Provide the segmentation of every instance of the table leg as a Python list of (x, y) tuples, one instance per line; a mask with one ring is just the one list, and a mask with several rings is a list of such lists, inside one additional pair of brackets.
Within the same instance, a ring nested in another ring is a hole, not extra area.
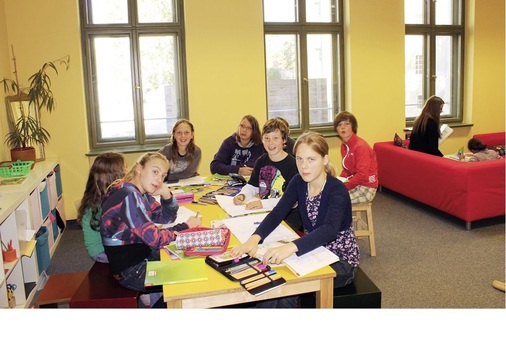
[(172, 309), (179, 309), (183, 308), (182, 304), (182, 300), (174, 300), (167, 302), (167, 308)]
[(316, 307), (319, 308), (333, 308), (333, 278), (325, 278), (320, 280), (320, 291), (316, 291)]

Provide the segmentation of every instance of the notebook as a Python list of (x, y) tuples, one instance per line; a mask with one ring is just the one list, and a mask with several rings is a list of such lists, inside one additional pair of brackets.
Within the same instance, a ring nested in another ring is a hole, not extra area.
[(171, 284), (191, 282), (204, 281), (208, 279), (205, 261), (201, 258), (197, 259), (193, 259), (173, 261), (148, 261), (146, 271), (145, 286), (153, 286), (167, 284)]

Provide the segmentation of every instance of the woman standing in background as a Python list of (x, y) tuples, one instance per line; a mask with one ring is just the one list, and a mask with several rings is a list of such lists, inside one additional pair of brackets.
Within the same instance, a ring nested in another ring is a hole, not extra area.
[(439, 140), (441, 136), (440, 125), (440, 115), (443, 110), (444, 102), (439, 96), (431, 96), (426, 101), (419, 116), (415, 119), (412, 131), (410, 137), (409, 149), (437, 156), (443, 157), (443, 155), (439, 149)]

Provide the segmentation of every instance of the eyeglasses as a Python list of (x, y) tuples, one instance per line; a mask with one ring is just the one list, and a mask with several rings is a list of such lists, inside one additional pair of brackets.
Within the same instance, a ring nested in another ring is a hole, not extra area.
[(251, 131), (252, 129), (251, 127), (243, 124), (240, 124), (240, 128), (248, 131)]

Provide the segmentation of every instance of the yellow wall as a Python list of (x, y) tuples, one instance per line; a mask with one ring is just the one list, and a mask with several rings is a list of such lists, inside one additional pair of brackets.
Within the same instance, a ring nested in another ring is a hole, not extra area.
[[(186, 48), (190, 118), (195, 125), (197, 144), (202, 148), (203, 158), (199, 173), (209, 175), (209, 162), (223, 139), (234, 131), (243, 115), (254, 114), (262, 124), (266, 119), (262, 9), (262, 0), (185, 0)], [(46, 150), (46, 157), (60, 157), (67, 218), (74, 219), (76, 214), (73, 202), (81, 197), (91, 160), (85, 155), (89, 152), (77, 0), (0, 0), (0, 77), (11, 76), (10, 45), (14, 45), (21, 79), (26, 78), (45, 62), (67, 54), (71, 56), (71, 68), (52, 80), (58, 107), (51, 115), (43, 115), (43, 124), (51, 132), (51, 141)], [(403, 0), (345, 0), (346, 36), (347, 53), (345, 57), (347, 82), (346, 109), (357, 115), (359, 123), (359, 135), (367, 140), (371, 145), (378, 141), (392, 140), (395, 132), (401, 134), (404, 127), (404, 43)], [(455, 133), (442, 147), (443, 153), (448, 153), (465, 144), (472, 134), (504, 130), (505, 100), (505, 51), (504, 0), (467, 1), (469, 10), (467, 14), (470, 26), (467, 32), (465, 75), (465, 104), (466, 122), (474, 123), (473, 127), (457, 128)], [(2, 140), (0, 160), (10, 160), (8, 149), (2, 142), (8, 129), (4, 105), (0, 103), (0, 136)], [(330, 138), (331, 158), (336, 166), (341, 166), (337, 138)], [(140, 155), (128, 153), (127, 158), (130, 164)]]

